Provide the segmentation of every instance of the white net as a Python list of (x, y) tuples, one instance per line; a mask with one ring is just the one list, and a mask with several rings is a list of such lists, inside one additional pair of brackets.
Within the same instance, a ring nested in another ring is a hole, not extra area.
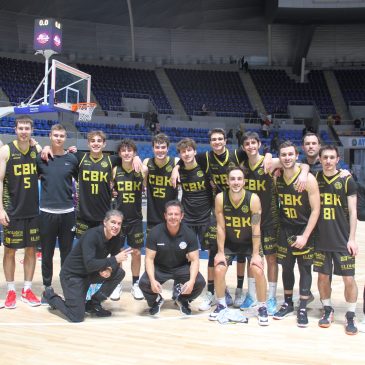
[(96, 107), (96, 104), (94, 103), (79, 103), (77, 106), (77, 113), (79, 114), (79, 118), (78, 116), (79, 121), (91, 121), (93, 112)]

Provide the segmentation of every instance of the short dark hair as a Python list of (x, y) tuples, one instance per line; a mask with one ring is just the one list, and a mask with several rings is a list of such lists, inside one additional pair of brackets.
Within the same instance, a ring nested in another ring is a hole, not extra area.
[(137, 146), (135, 142), (131, 139), (127, 138), (123, 139), (122, 139), (118, 145), (117, 150), (118, 154), (122, 148), (129, 148), (133, 149), (134, 152), (137, 152)]
[(229, 177), (230, 173), (233, 171), (237, 170), (242, 172), (245, 177), (245, 169), (242, 167), (238, 165), (232, 165), (227, 168), (227, 177)]
[(224, 129), (220, 128), (215, 128), (211, 129), (208, 133), (209, 140), (211, 138), (212, 134), (217, 133), (222, 134), (224, 137), (224, 139), (227, 139), (226, 135), (226, 131)]
[(297, 147), (292, 141), (288, 140), (280, 144), (278, 149), (279, 155), (281, 150), (281, 149), (289, 147), (294, 147), (296, 155), (297, 153), (297, 156), (299, 152)]
[(319, 151), (319, 156), (321, 157), (323, 151), (327, 150), (336, 151), (337, 157), (339, 157), (339, 151), (337, 146), (335, 145), (325, 145), (321, 147)]
[(321, 145), (321, 140), (320, 136), (316, 133), (312, 132), (307, 132), (302, 138), (302, 145), (304, 145), (305, 138), (308, 137), (313, 136), (317, 137), (319, 145), (320, 143)]
[(15, 127), (17, 127), (19, 123), (26, 124), (30, 124), (31, 128), (33, 128), (33, 120), (27, 115), (21, 115), (15, 119)]
[(179, 153), (180, 153), (182, 149), (185, 149), (189, 147), (193, 148), (196, 152), (197, 146), (197, 145), (195, 141), (193, 139), (189, 138), (185, 138), (181, 140), (176, 144), (176, 148)]
[(165, 205), (165, 213), (166, 213), (168, 208), (172, 206), (176, 206), (180, 208), (180, 209), (183, 214), (184, 210), (182, 204), (179, 200), (175, 199), (177, 200), (172, 200), (167, 202)]
[(261, 141), (259, 136), (257, 132), (249, 131), (245, 133), (244, 133), (241, 139), (241, 143), (243, 146), (244, 141), (248, 140), (249, 139), (254, 139), (258, 142), (260, 143)]
[(152, 146), (154, 146), (156, 144), (161, 144), (166, 143), (167, 147), (169, 147), (170, 143), (169, 137), (165, 134), (163, 133), (159, 133), (155, 135), (152, 140)]

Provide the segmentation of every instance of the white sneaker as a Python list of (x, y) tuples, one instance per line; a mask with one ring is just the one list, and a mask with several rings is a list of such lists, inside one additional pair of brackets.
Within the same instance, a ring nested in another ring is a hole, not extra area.
[(358, 330), (361, 332), (365, 333), (365, 317), (358, 325)]
[(243, 296), (243, 292), (242, 288), (236, 288), (235, 292), (235, 296), (233, 306), (235, 308), (240, 308), (241, 304), (242, 305), (245, 298), (244, 294)]
[(212, 309), (210, 308), (216, 304), (216, 302), (214, 294), (208, 291), (207, 290), (206, 296), (204, 300), (200, 305), (198, 309), (201, 311), (206, 311)]
[(144, 298), (144, 297), (143, 293), (139, 287), (139, 285), (137, 281), (132, 287), (131, 289), (131, 293), (135, 300), (143, 300)]
[(120, 296), (122, 292), (122, 284), (120, 284), (122, 283), (118, 284), (116, 288), (115, 288), (113, 292), (110, 296), (110, 299), (114, 301), (116, 301), (120, 300)]

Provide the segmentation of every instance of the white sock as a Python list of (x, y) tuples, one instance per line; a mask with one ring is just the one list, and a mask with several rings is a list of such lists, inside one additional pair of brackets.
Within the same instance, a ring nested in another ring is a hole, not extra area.
[(221, 298), (217, 298), (218, 303), (224, 306), (225, 307), (227, 307), (225, 296)]
[(276, 298), (277, 284), (277, 282), (270, 282), (268, 283), (269, 285), (269, 293), (268, 297), (269, 299), (272, 298)]
[(256, 296), (256, 285), (255, 278), (250, 278), (249, 276), (248, 281), (248, 292), (251, 297), (255, 300)]
[(32, 285), (32, 282), (30, 281), (24, 281), (24, 291), (29, 290), (27, 289), (31, 289)]
[(257, 305), (258, 308), (265, 307), (266, 307), (266, 302), (258, 302)]
[(347, 311), (351, 312), (355, 312), (356, 311), (356, 307), (357, 303), (355, 302), (356, 303), (352, 303), (346, 302), (347, 310)]
[(15, 282), (13, 281), (11, 282), (7, 282), (7, 291), (11, 291), (11, 290), (15, 291)]
[(322, 299), (321, 301), (323, 305), (324, 306), (331, 306), (332, 308), (331, 298), (327, 299)]

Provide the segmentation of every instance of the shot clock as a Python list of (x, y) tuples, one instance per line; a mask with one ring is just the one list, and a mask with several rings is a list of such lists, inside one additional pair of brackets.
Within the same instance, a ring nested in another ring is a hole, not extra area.
[(35, 19), (34, 32), (34, 50), (37, 51), (51, 50), (56, 53), (60, 53), (62, 49), (62, 26), (60, 22), (54, 19), (50, 18), (46, 18), (44, 19)]

